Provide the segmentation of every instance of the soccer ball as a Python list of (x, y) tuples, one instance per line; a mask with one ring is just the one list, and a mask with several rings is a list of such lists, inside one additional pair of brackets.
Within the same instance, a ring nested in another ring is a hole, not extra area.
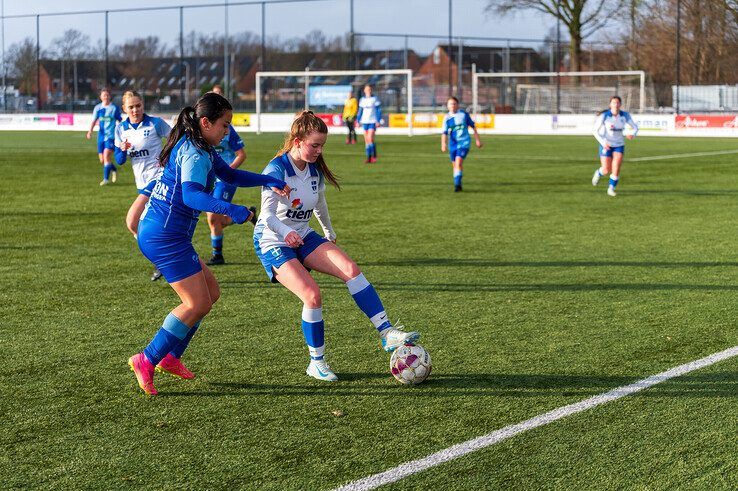
[(428, 352), (420, 345), (405, 345), (398, 348), (392, 353), (390, 361), (390, 370), (392, 374), (397, 380), (403, 384), (418, 384), (424, 381), (428, 377), (431, 372), (431, 358)]

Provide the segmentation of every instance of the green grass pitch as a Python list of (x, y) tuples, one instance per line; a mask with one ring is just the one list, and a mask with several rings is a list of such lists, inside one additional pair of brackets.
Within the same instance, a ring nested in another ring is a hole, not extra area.
[[(328, 201), (339, 243), (357, 262), (379, 292), (391, 318), (422, 332), (421, 342), (433, 356), (433, 374), (425, 384), (408, 389), (392, 379), (375, 333), (340, 282), (320, 275), (327, 329), (327, 358), (341, 380), (331, 386), (306, 377), (307, 353), (300, 330), (301, 303), (282, 287), (270, 285), (253, 252), (250, 224), (226, 229), (224, 254), (229, 264), (214, 269), (223, 293), (184, 358), (199, 377), (190, 383), (158, 374), (159, 398), (144, 397), (125, 363), (129, 356), (143, 348), (178, 299), (165, 282), (149, 282), (150, 266), (125, 228), (124, 215), (136, 192), (128, 163), (117, 184), (99, 188), (101, 172), (93, 144), (79, 133), (0, 132), (0, 319), (0, 487), (64, 489), (329, 489), (738, 344), (736, 324), (738, 284), (738, 153), (637, 161), (644, 157), (738, 149), (735, 139), (638, 138), (628, 145), (617, 199), (589, 183), (597, 162), (596, 143), (592, 137), (483, 136), (484, 148), (472, 150), (465, 166), (464, 193), (452, 193), (451, 168), (436, 136), (407, 137), (378, 135), (379, 164), (365, 167), (362, 145), (346, 147), (340, 137), (331, 137), (325, 151), (330, 166), (342, 177), (343, 191), (329, 190)], [(631, 396), (517, 436), (502, 443), (397, 482), (388, 489), (737, 489), (738, 485), (738, 359), (731, 359)], [(261, 170), (279, 145), (281, 136), (245, 134), (248, 170)], [(202, 257), (209, 255), (209, 234), (203, 217), (194, 242)], [(241, 189), (235, 202), (258, 205), (258, 189)]]

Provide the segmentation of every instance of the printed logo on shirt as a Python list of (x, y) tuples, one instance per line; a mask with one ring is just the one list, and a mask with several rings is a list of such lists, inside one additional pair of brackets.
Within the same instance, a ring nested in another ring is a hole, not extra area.
[(312, 188), (313, 192), (316, 192), (318, 188), (318, 184), (317, 180), (312, 180), (311, 183)]
[(298, 198), (293, 200), (292, 199), (291, 208), (298, 210), (301, 210), (303, 207), (303, 205), (300, 199)]
[(141, 150), (129, 150), (129, 154), (130, 158), (134, 158), (143, 157), (149, 156), (149, 150), (147, 149), (143, 149)]
[(150, 129), (144, 129), (143, 134), (144, 137), (148, 137), (150, 135), (151, 131)]
[(302, 210), (303, 204), (299, 198), (292, 200), (291, 207), (292, 209), (287, 210), (286, 217), (293, 220), (309, 221), (313, 213), (313, 210)]
[(152, 191), (151, 199), (156, 199), (166, 201), (166, 196), (168, 192), (168, 186), (158, 180), (155, 186)]

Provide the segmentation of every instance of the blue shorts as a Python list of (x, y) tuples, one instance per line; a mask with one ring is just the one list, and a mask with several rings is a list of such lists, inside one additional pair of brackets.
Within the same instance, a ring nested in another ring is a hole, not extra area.
[(274, 270), (277, 269), (290, 260), (296, 258), (303, 264), (306, 257), (322, 244), (329, 241), (314, 231), (310, 231), (303, 240), (303, 244), (297, 248), (293, 248), (286, 246), (281, 246), (270, 249), (262, 254), (256, 236), (254, 239), (254, 243), (257, 256), (261, 262), (269, 278), (272, 283), (277, 283)]
[(152, 193), (152, 191), (155, 185), (156, 185), (157, 179), (153, 179), (142, 189), (138, 189), (138, 194), (143, 195), (150, 197)]
[(609, 150), (605, 150), (603, 146), (601, 144), (599, 147), (599, 155), (603, 157), (612, 157), (613, 153), (617, 152), (623, 154), (624, 154), (624, 146), (612, 147), (611, 146)]
[(145, 216), (139, 223), (137, 233), (139, 247), (144, 256), (152, 262), (162, 274), (168, 283), (179, 281), (200, 272), (202, 268), (199, 257), (192, 245), (192, 240), (189, 234), (182, 232), (172, 232), (165, 229), (159, 222), (152, 220), (147, 220)]
[(371, 123), (367, 124), (363, 124), (362, 126), (364, 131), (371, 130), (376, 130), (377, 126), (377, 123)]
[(114, 139), (98, 139), (98, 152), (99, 154), (103, 153), (105, 149), (112, 150), (115, 148), (114, 141)]
[(449, 154), (451, 162), (453, 163), (457, 157), (464, 159), (467, 157), (470, 148), (468, 147), (459, 147), (457, 148), (450, 148), (449, 150)]
[(211, 194), (214, 198), (228, 202), (232, 202), (234, 196), (237, 189), (237, 186), (232, 185), (222, 181), (217, 181)]

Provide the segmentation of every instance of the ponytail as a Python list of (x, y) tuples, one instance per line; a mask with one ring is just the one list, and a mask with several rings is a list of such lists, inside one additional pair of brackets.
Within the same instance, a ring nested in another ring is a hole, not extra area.
[(212, 148), (202, 135), (199, 122), (202, 117), (207, 118), (210, 122), (214, 122), (221, 118), (225, 112), (232, 111), (232, 107), (228, 101), (220, 95), (213, 93), (207, 93), (200, 98), (194, 106), (186, 106), (179, 114), (172, 130), (159, 156), (159, 162), (160, 166), (166, 166), (172, 150), (181, 138), (186, 137), (199, 149), (209, 152)]
[[(279, 157), (287, 153), (292, 149), (294, 140), (299, 139), (303, 140), (307, 138), (310, 133), (316, 132), (328, 135), (328, 128), (324, 121), (315, 115), (312, 111), (304, 110), (297, 115), (292, 123), (290, 131), (286, 136), (285, 140), (282, 147), (274, 157)], [(314, 163), (317, 167), (319, 171), (327, 181), (335, 187), (340, 190), (340, 186), (338, 178), (328, 167), (324, 159), (322, 153)]]

